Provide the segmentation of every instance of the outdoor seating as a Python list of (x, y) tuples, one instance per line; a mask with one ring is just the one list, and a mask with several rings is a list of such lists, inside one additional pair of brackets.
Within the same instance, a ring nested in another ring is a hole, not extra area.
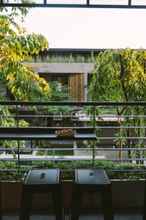
[(56, 220), (62, 220), (62, 210), (61, 191), (60, 174), (60, 170), (58, 169), (35, 169), (29, 171), (24, 181), (22, 195), (21, 207), (20, 212), (20, 220), (29, 220), (30, 211), (31, 211), (32, 200), (33, 194), (40, 193), (45, 193), (43, 194), (51, 193), (52, 195), (53, 201), (54, 211), (56, 218)]
[(112, 200), (111, 185), (110, 181), (105, 171), (104, 170), (92, 169), (76, 169), (75, 172), (75, 176), (73, 194), (72, 213), (71, 212), (72, 216), (71, 219), (74, 220), (78, 220), (81, 213), (81, 200), (83, 193), (87, 192), (88, 191), (93, 192), (91, 193), (100, 192), (102, 195), (102, 205), (104, 217), (104, 220), (113, 220)]

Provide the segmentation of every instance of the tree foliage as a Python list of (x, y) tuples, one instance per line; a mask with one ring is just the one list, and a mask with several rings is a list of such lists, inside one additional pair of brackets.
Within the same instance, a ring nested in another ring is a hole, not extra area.
[[(125, 50), (109, 50), (99, 53), (96, 59), (95, 68), (90, 84), (89, 89), (90, 100), (103, 101), (116, 101), (120, 102), (137, 101), (146, 101), (146, 70), (145, 66), (146, 58), (146, 52), (142, 50), (123, 49)], [(118, 124), (122, 126), (119, 130), (115, 135), (115, 142), (117, 146), (122, 149), (123, 146), (128, 146), (129, 148), (133, 146), (138, 147), (144, 147), (144, 141), (145, 131), (146, 121), (144, 116), (146, 112), (143, 106), (125, 106), (116, 108), (117, 116), (117, 120)], [(136, 151), (136, 157), (140, 158), (142, 156), (143, 158), (143, 152)], [(126, 138), (132, 136), (137, 138), (137, 140), (131, 141)], [(123, 126), (127, 126), (127, 127), (132, 125), (136, 128), (130, 130), (130, 127), (127, 129), (123, 128)], [(120, 151), (119, 155), (120, 159), (123, 157)], [(123, 114), (124, 120), (121, 121), (120, 119)], [(129, 157), (131, 157), (131, 151), (129, 151)], [(131, 118), (127, 117), (129, 114)]]
[(111, 51), (106, 51), (99, 53), (99, 54), (96, 59), (95, 68), (93, 72), (92, 77), (89, 88), (89, 95), (91, 100), (106, 101), (113, 100), (117, 101), (117, 100), (121, 99), (122, 93), (121, 95), (121, 90), (119, 90), (120, 85), (119, 76), (119, 66), (117, 62), (115, 62), (115, 58), (116, 56), (115, 52)]
[(23, 61), (34, 55), (36, 55), (41, 51), (48, 48), (48, 43), (46, 39), (41, 35), (31, 34), (27, 34), (23, 29), (18, 26), (10, 16), (4, 15), (0, 15), (0, 78), (5, 84), (8, 88), (16, 100), (26, 101), (35, 100), (41, 97), (41, 100), (49, 98), (51, 94), (51, 90), (48, 83), (36, 73), (31, 69), (26, 66)]
[(146, 52), (141, 50), (138, 51), (130, 49), (125, 49), (121, 50), (117, 50), (113, 51), (111, 50), (107, 50), (103, 52), (100, 52), (96, 59), (95, 67), (89, 88), (89, 95), (90, 99), (94, 100), (111, 101), (142, 101), (146, 100), (146, 75), (145, 64)]
[[(16, 22), (19, 16), (23, 17), (28, 11), (27, 9), (19, 8), (12, 8), (11, 10), (4, 8), (0, 8), (0, 80), (10, 92), (15, 100), (25, 101), (44, 100), (48, 100), (51, 96), (51, 89), (48, 82), (47, 82), (31, 69), (26, 66), (24, 62), (26, 60), (37, 54), (47, 48), (48, 48), (48, 43), (46, 39), (41, 35), (33, 34), (29, 34)], [(18, 126), (25, 127), (29, 126), (29, 123), (23, 120), (18, 120), (16, 121), (10, 108), (6, 106), (0, 106), (0, 127), (13, 127)], [(7, 147), (17, 147), (17, 141), (9, 141), (0, 141), (0, 145)], [(25, 145), (25, 141), (20, 141), (21, 147)], [(0, 100), (4, 100), (8, 97), (2, 97), (0, 94)]]

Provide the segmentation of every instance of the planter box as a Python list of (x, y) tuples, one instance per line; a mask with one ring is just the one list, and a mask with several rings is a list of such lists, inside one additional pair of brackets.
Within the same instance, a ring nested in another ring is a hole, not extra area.
[[(22, 182), (2, 182), (0, 183), (1, 191), (1, 208), (2, 212), (6, 213), (13, 212), (17, 212), (20, 208), (21, 204), (22, 186), (23, 188)], [(52, 210), (51, 208), (52, 206), (51, 197), (47, 197), (49, 196), (47, 195), (38, 194), (33, 196), (32, 209), (33, 210), (35, 211), (40, 210), (44, 211), (48, 209), (49, 206), (51, 211)]]
[(2, 182), (0, 183), (1, 191), (1, 206), (2, 212), (16, 212), (20, 207), (21, 196), (22, 190), (22, 183), (20, 182)]
[[(112, 183), (112, 191), (113, 205), (114, 209), (120, 210), (125, 209), (123, 210), (132, 209), (141, 210), (143, 206), (144, 198), (144, 182), (143, 180), (135, 181), (129, 181), (113, 180)], [(20, 208), (21, 197), (22, 187), (22, 183), (20, 182), (1, 182), (1, 204), (2, 212), (17, 212)], [(33, 203), (32, 208), (33, 211), (47, 211), (49, 206), (51, 206), (50, 207), (52, 211), (52, 205), (51, 198), (46, 195), (35, 195), (33, 199)], [(94, 192), (92, 196), (91, 194), (87, 192), (83, 197), (83, 202), (82, 207), (84, 210), (89, 209), (89, 211), (95, 209), (100, 208), (101, 206), (101, 199), (100, 194), (98, 198)], [(65, 181), (67, 182), (63, 182), (62, 186), (63, 200), (63, 205), (66, 210), (68, 210), (71, 206), (72, 196), (72, 192), (73, 186), (72, 181)]]
[(112, 186), (113, 204), (114, 208), (119, 209), (142, 209), (144, 202), (144, 185), (145, 181), (143, 180), (134, 180), (136, 181), (128, 180), (113, 180), (112, 182)]

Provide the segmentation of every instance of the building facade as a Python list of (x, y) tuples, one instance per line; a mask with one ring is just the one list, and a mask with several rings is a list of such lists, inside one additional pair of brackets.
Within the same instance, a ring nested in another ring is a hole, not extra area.
[(34, 58), (34, 62), (27, 63), (27, 65), (37, 72), (49, 82), (58, 81), (62, 86), (66, 86), (68, 92), (69, 98), (72, 101), (87, 101), (88, 93), (88, 83), (90, 76), (94, 69), (94, 62), (96, 55), (102, 50), (84, 49), (49, 49), (49, 50), (42, 53), (38, 56)]

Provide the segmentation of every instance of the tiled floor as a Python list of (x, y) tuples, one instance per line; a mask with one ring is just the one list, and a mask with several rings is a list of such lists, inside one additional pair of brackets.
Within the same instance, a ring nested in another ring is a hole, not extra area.
[[(114, 218), (114, 220), (142, 220), (142, 216), (139, 214), (116, 214)], [(96, 216), (96, 215), (88, 215), (84, 216), (80, 216), (79, 220), (103, 220), (103, 216), (101, 215)], [(34, 215), (30, 217), (30, 220), (55, 220), (55, 217), (53, 216), (49, 216), (49, 217), (44, 215), (40, 216), (38, 215)], [(19, 220), (18, 216), (3, 216), (2, 220)], [(66, 220), (70, 220), (70, 219), (67, 215), (65, 219)]]

